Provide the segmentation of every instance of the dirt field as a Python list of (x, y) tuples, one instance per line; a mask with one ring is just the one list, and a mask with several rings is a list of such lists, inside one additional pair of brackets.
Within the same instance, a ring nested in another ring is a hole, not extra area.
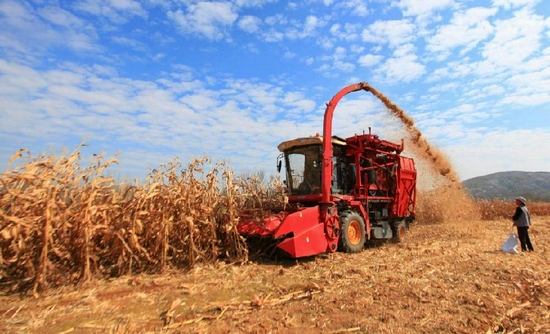
[(535, 217), (531, 233), (536, 252), (513, 255), (499, 252), (500, 246), (513, 230), (509, 221), (483, 221), (412, 226), (406, 243), (373, 246), (358, 254), (335, 253), (308, 259), (273, 263), (255, 262), (244, 265), (220, 263), (214, 266), (197, 267), (190, 272), (170, 272), (164, 275), (125, 277), (48, 291), (38, 299), (26, 296), (2, 296), (0, 331), (9, 333), (325, 333), (550, 333), (550, 217)]

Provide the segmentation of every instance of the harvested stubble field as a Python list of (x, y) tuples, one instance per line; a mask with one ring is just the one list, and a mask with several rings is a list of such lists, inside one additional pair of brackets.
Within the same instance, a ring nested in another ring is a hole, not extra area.
[(267, 189), (254, 179), (238, 179), (222, 165), (208, 166), (209, 160), (196, 160), (180, 171), (180, 164), (172, 163), (153, 171), (147, 183), (124, 188), (102, 173), (112, 161), (102, 162), (99, 156), (86, 168), (80, 167), (79, 151), (63, 157), (41, 156), (2, 176), (0, 229), (2, 297), (0, 331), (8, 333), (291, 333), (295, 332), (314, 333), (550, 333), (550, 267), (548, 263), (550, 220), (550, 203), (530, 203), (534, 224), (531, 233), (536, 252), (516, 255), (501, 253), (499, 248), (512, 230), (510, 218), (514, 208), (512, 203), (497, 201), (475, 203), (455, 184), (419, 194), (417, 221), (411, 228), (407, 242), (400, 244), (385, 243), (372, 246), (357, 254), (334, 253), (301, 260), (266, 261), (249, 259), (243, 243), (234, 228), (239, 211), (248, 207), (274, 207), (280, 204), (276, 186)]
[(368, 333), (550, 333), (550, 267), (548, 263), (550, 217), (535, 217), (531, 235), (537, 252), (513, 255), (499, 252), (499, 247), (511, 230), (509, 220), (448, 222), (427, 225), (417, 224), (411, 228), (408, 241), (403, 244), (385, 244), (372, 247), (359, 254), (336, 253), (298, 261), (268, 262), (252, 262), (242, 265), (219, 262), (209, 265), (199, 265), (189, 271), (171, 270), (162, 275), (140, 275), (93, 281), (78, 287), (64, 287), (49, 291), (38, 299), (14, 296), (1, 296), (2, 330), (9, 333), (142, 333), (147, 332), (170, 333), (339, 333), (349, 332)]

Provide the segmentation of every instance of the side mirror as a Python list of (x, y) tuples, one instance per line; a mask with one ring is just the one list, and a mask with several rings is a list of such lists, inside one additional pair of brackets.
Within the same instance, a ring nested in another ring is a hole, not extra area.
[(277, 172), (280, 173), (282, 166), (282, 162), (283, 154), (280, 154), (277, 158)]

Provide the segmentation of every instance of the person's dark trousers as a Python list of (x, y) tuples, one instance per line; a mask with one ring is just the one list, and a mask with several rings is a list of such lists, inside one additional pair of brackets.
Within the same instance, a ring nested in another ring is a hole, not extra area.
[(522, 227), (517, 226), (518, 237), (520, 241), (522, 251), (528, 251), (526, 250), (532, 251), (534, 250), (530, 240), (528, 231), (529, 227), (528, 226)]

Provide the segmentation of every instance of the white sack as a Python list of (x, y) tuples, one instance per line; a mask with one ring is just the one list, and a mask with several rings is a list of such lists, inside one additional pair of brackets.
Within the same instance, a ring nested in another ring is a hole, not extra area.
[(520, 252), (517, 250), (518, 244), (518, 237), (515, 233), (511, 233), (508, 237), (507, 239), (502, 246), (500, 250), (504, 252), (515, 254), (517, 254)]

